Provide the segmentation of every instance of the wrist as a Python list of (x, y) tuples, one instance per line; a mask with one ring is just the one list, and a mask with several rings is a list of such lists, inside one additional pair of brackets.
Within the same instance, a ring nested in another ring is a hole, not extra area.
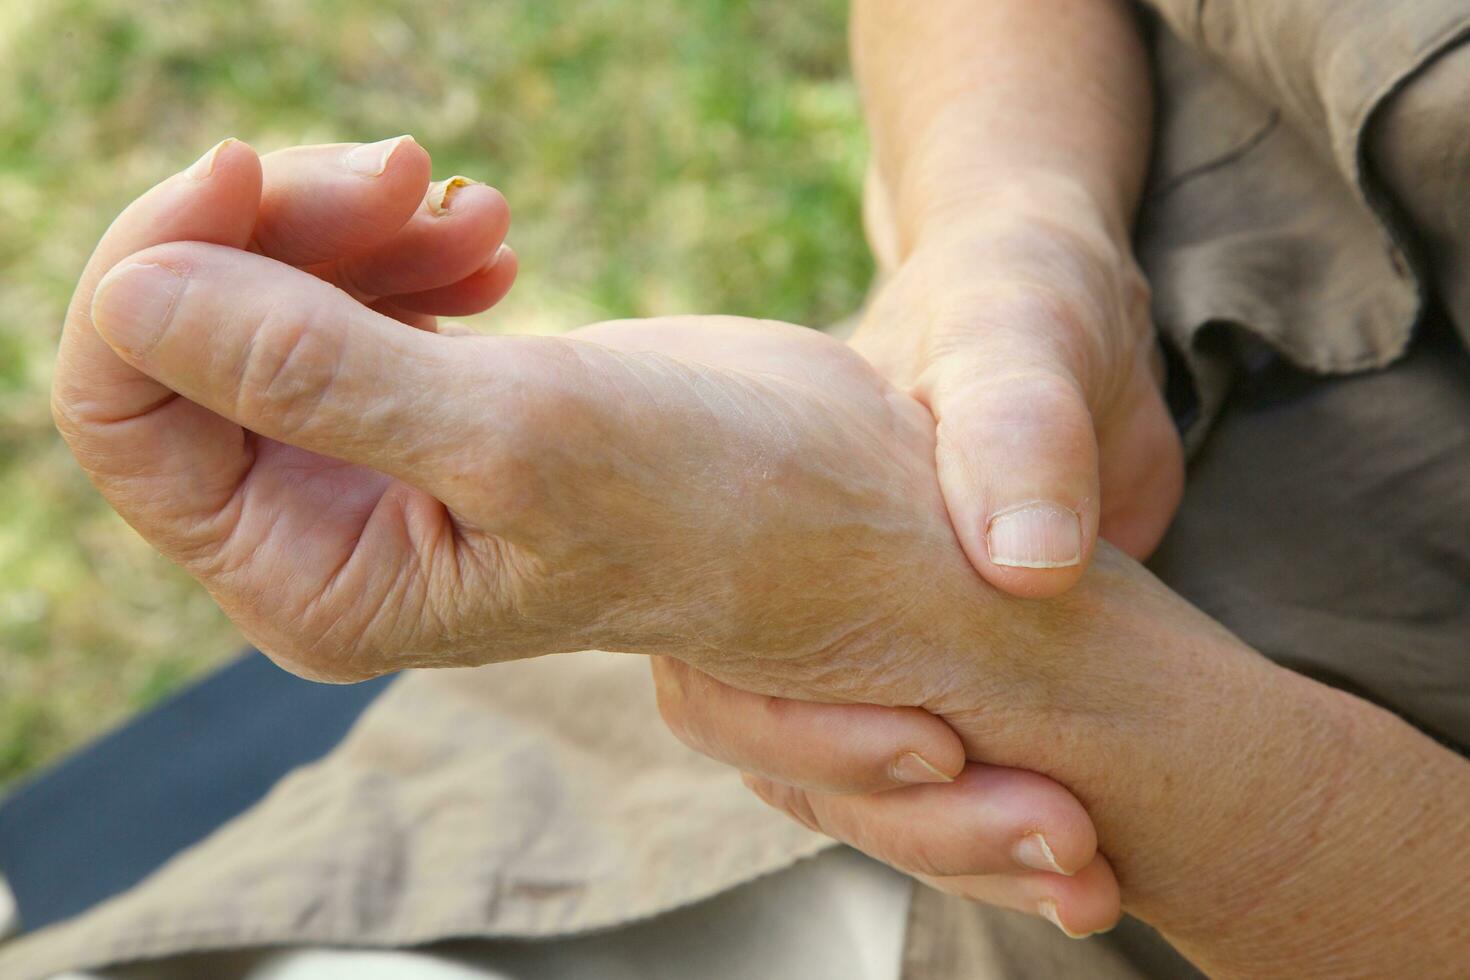
[(1119, 203), (1102, 198), (1082, 180), (1064, 173), (1032, 170), (1021, 173), (1002, 171), (976, 173), (964, 182), (948, 181), (944, 190), (911, 196), (917, 200), (907, 210), (909, 218), (906, 224), (912, 251), (932, 242), (951, 240), (958, 235), (969, 237), (994, 237), (1014, 228), (1035, 227), (1050, 229), (1059, 236), (1087, 241), (1099, 251), (1108, 250), (1131, 254), (1130, 224)]
[[(1463, 905), (1470, 866), (1470, 823), (1464, 815), (1464, 800), (1470, 797), (1470, 764), (1379, 706), (1280, 667), (1281, 676), (1256, 714), (1270, 734), (1262, 739), (1261, 776), (1244, 790), (1258, 795), (1236, 838), (1217, 845), (1234, 871), (1218, 909), (1195, 905), (1187, 918), (1180, 885), (1172, 909), (1154, 915), (1168, 939), (1214, 976), (1433, 974), (1452, 961), (1465, 965)], [(1230, 764), (1252, 766), (1249, 756)]]
[(1351, 752), (1353, 734), (1335, 692), (1270, 662), (1133, 566), (1123, 567), (1101, 551), (1087, 580), (1066, 597), (1024, 607), (1025, 631), (1046, 637), (1036, 650), (1022, 650), (1002, 708), (987, 706), (984, 717), (965, 719), (980, 761), (1035, 769), (1071, 788), (1096, 822), (1100, 847), (1118, 872), (1128, 910), (1190, 949), (1231, 943), (1310, 906), (1300, 876), (1320, 860), (1322, 824), (1339, 796), (1343, 757)]
[(1463, 802), (1470, 790), (1470, 766), (1386, 711), (1267, 660), (1150, 579), (1113, 567), (1103, 558), (1104, 587), (1071, 611), (1068, 618), (1086, 617), (1102, 640), (1058, 644), (1055, 656), (1032, 664), (1033, 690), (1029, 711), (1005, 718), (1030, 737), (1006, 746), (1008, 764), (1037, 769), (1071, 788), (1096, 822), (1100, 849), (1118, 870), (1126, 910), (1151, 924), (1212, 976), (1353, 973), (1349, 966), (1442, 955), (1469, 865)]

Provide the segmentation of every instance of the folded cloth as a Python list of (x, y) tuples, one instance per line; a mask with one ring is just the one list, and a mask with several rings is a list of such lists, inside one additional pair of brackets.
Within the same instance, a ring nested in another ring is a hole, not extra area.
[(769, 980), (774, 977), (837, 978), (844, 980), (898, 980), (911, 880), (850, 848), (834, 847), (784, 870), (752, 881), (702, 902), (627, 926), (551, 941), (498, 940), (451, 941), (411, 950), (372, 950), (329, 948), (241, 951), (236, 953), (187, 956), (84, 974), (67, 974), (64, 980), (352, 980), (689, 980)]
[[(1403, 354), (1426, 303), (1429, 279), (1417, 232), (1402, 217), (1390, 189), (1365, 164), (1377, 117), (1396, 110), (1395, 96), (1432, 60), (1459, 49), (1470, 27), (1470, 5), (1460, 0), (1292, 2), (1270, 0), (1144, 0), (1163, 22), (1153, 38), (1158, 106), (1153, 163), (1140, 212), (1137, 236), (1138, 257), (1153, 289), (1153, 314), (1160, 331), (1186, 357), (1200, 403), (1185, 433), (1188, 448), (1198, 448), (1234, 377), (1234, 344), (1241, 334), (1260, 341), (1299, 367), (1320, 372), (1351, 372), (1384, 366)], [(1430, 172), (1463, 155), (1452, 151), (1470, 139), (1470, 125), (1409, 128), (1399, 155)], [(1457, 109), (1467, 93), (1445, 93)], [(1458, 327), (1470, 338), (1470, 322)]]
[(832, 843), (766, 808), (745, 790), (734, 771), (688, 751), (661, 727), (642, 657), (587, 653), (500, 665), (494, 669), (409, 672), (383, 693), (333, 754), (284, 778), (262, 802), (162, 868), (140, 886), (79, 918), (23, 938), (0, 952), (0, 977), (28, 977), (186, 951), (308, 943), (401, 946), (461, 935), (526, 937), (570, 934), (621, 924), (688, 904), (812, 855)]

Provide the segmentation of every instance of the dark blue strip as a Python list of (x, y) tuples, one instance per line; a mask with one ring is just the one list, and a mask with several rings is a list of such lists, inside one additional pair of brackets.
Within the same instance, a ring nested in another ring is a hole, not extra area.
[(319, 685), (290, 675), (253, 650), (237, 660), (23, 784), (0, 804), (0, 868), (17, 900), (23, 928), (30, 931), (77, 914), (135, 884), (167, 860), (254, 804), (288, 771), (321, 757), (337, 744), (361, 712), (390, 682), (389, 676), (350, 686)]

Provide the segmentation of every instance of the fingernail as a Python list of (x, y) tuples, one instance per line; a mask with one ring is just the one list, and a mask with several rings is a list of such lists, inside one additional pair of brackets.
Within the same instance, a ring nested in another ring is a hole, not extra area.
[(1071, 876), (1058, 863), (1050, 847), (1044, 837), (1038, 833), (1032, 833), (1024, 836), (1018, 843), (1012, 854), (1018, 863), (1033, 870), (1052, 872)]
[(366, 176), (378, 176), (384, 173), (393, 154), (402, 144), (415, 142), (410, 134), (369, 144), (360, 145), (348, 151), (344, 158), (345, 165), (354, 172)]
[(228, 145), (237, 142), (236, 138), (231, 137), (222, 140), (216, 144), (183, 172), (185, 176), (194, 180), (202, 180), (210, 176), (213, 172), (216, 160), (221, 151)]
[(1085, 939), (1090, 936), (1097, 936), (1102, 933), (1113, 932), (1113, 928), (1117, 923), (1104, 929), (1095, 929), (1090, 933), (1076, 933), (1061, 924), (1061, 916), (1057, 911), (1057, 901), (1052, 898), (1043, 898), (1036, 906), (1036, 911), (1041, 912), (1042, 917), (1058, 929), (1067, 934), (1067, 939)]
[(480, 183), (467, 177), (457, 175), (432, 185), (426, 198), (430, 212), (436, 216), (446, 214), (450, 208), (450, 202), (456, 191), (463, 187)]
[(891, 768), (891, 774), (896, 781), (909, 784), (944, 783), (953, 782), (953, 778), (939, 770), (917, 753), (908, 752), (899, 756), (894, 762)]
[(1028, 568), (1056, 568), (1078, 565), (1081, 559), (1082, 533), (1080, 518), (1076, 512), (1051, 502), (1035, 501), (1005, 510), (992, 517), (987, 533), (987, 540), (991, 561), (998, 565)]
[(1056, 902), (1051, 899), (1043, 899), (1038, 906), (1039, 913), (1069, 937), (1075, 939), (1084, 939), (1093, 933), (1077, 933), (1070, 930), (1063, 924), (1060, 918)]
[(146, 354), (154, 346), (169, 322), (186, 283), (186, 278), (174, 269), (151, 263), (132, 263), (112, 269), (103, 279), (93, 297), (92, 316), (94, 325), (110, 345), (138, 357)]

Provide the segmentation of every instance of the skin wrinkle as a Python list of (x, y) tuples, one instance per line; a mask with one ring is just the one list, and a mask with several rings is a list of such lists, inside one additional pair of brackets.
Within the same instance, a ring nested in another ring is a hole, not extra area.
[[(1316, 830), (1337, 807), (1351, 777), (1346, 767), (1335, 765), (1333, 760), (1344, 757), (1362, 757), (1365, 753), (1347, 748), (1351, 738), (1340, 725), (1324, 723), (1322, 714), (1300, 710), (1294, 720), (1304, 744), (1315, 748), (1310, 774), (1315, 780), (1311, 790), (1288, 798), (1287, 807), (1272, 814), (1280, 836), (1296, 842), (1295, 861), (1274, 860), (1269, 841), (1238, 840), (1240, 874), (1233, 888), (1223, 892), (1219, 906), (1191, 921), (1174, 923), (1175, 932), (1188, 938), (1230, 933), (1221, 925), (1261, 908), (1275, 907), (1289, 909), (1300, 904), (1295, 900), (1315, 875), (1320, 875), (1321, 834)], [(1338, 921), (1326, 938), (1319, 932), (1310, 950), (1300, 950), (1302, 964), (1310, 964), (1310, 970), (1297, 971), (1279, 958), (1263, 958), (1257, 942), (1236, 944), (1228, 956), (1214, 950), (1216, 962), (1227, 964), (1230, 975), (1334, 975), (1330, 953), (1334, 935), (1345, 939), (1355, 935), (1354, 922)], [(1257, 780), (1270, 779), (1280, 766), (1246, 754), (1236, 768), (1242, 777), (1261, 773)], [(1374, 929), (1387, 910), (1397, 907), (1386, 895), (1375, 895), (1361, 927)], [(1347, 866), (1358, 863), (1360, 855), (1338, 851), (1336, 858)], [(1289, 934), (1297, 927), (1292, 917), (1282, 916), (1278, 931)], [(1321, 689), (1328, 697), (1315, 699), (1307, 704), (1333, 702), (1341, 695)], [(1344, 714), (1331, 703), (1325, 717), (1337, 720)], [(1240, 797), (1250, 798), (1250, 786), (1240, 786)], [(1256, 746), (1266, 747), (1266, 738), (1257, 736)]]
[[(1077, 386), (1090, 404), (1113, 405), (1131, 377), (1132, 358), (1098, 356), (1097, 348), (1110, 346), (1110, 339), (1088, 331), (1098, 318), (1095, 306), (1083, 314), (1078, 300), (1066, 296), (1055, 278), (1038, 278), (1031, 282), (1015, 279), (1004, 282), (1001, 292), (989, 291), (985, 301), (987, 321), (977, 321), (973, 307), (954, 297), (946, 298), (943, 308), (931, 309), (928, 317), (935, 326), (927, 334), (917, 378), (934, 371), (954, 373), (961, 363), (953, 355), (966, 355), (1005, 366), (1002, 372), (988, 371), (980, 377), (988, 384), (1000, 384), (1006, 374), (1022, 374), (1030, 360), (1031, 370)], [(1015, 324), (1051, 324), (1049, 332), (1033, 328), (1024, 338), (1007, 339)], [(1139, 319), (1114, 310), (1106, 323), (1133, 324)], [(1033, 348), (1038, 338), (1052, 338), (1050, 356), (1045, 358)], [(1152, 344), (1152, 330), (1133, 327), (1127, 333), (1145, 335)], [(1069, 376), (1058, 370), (1058, 364), (1071, 366), (1073, 373)], [(1099, 364), (1110, 364), (1111, 370), (1103, 371)], [(1122, 346), (1131, 350), (1131, 341)]]
[[(306, 595), (301, 603), (288, 601), (299, 594), (288, 577), (253, 601), (221, 597), (221, 602), (242, 625), (257, 621), (255, 610), (262, 607), (287, 616), (296, 626), (285, 629), (267, 629), (264, 634), (272, 638), (258, 643), (266, 651), (278, 650), (298, 663), (308, 656), (324, 661), (318, 673), (329, 679), (340, 679), (340, 654), (321, 653), (335, 646), (328, 641), (335, 632), (346, 632), (353, 642), (338, 645), (344, 648), (359, 645), (371, 626), (371, 620), (355, 630), (343, 625), (356, 614), (353, 604), (331, 609), (330, 602), (357, 553), (354, 544), (332, 571), (333, 589), (324, 588)], [(261, 553), (290, 553), (296, 541), (293, 531), (269, 510), (262, 512), (257, 502), (245, 516), (264, 533), (254, 544), (237, 549), (239, 578), (247, 579)], [(352, 597), (359, 609), (365, 605), (379, 612), (392, 593), (392, 579), (383, 584), (385, 591), (375, 596), (354, 589)], [(384, 498), (379, 494), (369, 505), (361, 523), (366, 524)], [(246, 504), (260, 496), (257, 482), (243, 484), (247, 489)], [(301, 648), (301, 636), (311, 637), (307, 648)], [(322, 616), (326, 617), (325, 624), (307, 625)], [(281, 597), (273, 597), (270, 592), (281, 591)], [(288, 447), (276, 447), (283, 451), (290, 451)]]
[[(156, 489), (160, 479), (154, 462), (140, 454), (119, 454), (107, 451), (96, 429), (88, 429), (79, 437), (64, 429), (68, 439), (78, 439), (72, 446), (73, 452), (83, 464), (94, 484), (105, 492), (118, 495), (118, 511), (127, 519), (144, 507), (160, 507)], [(122, 431), (118, 437), (131, 442), (134, 434), (131, 429), (151, 424), (153, 419), (135, 418), (136, 426), (122, 420), (114, 424)], [(167, 476), (186, 478), (197, 474), (188, 468)], [(182, 405), (186, 403), (169, 400), (169, 405)], [(233, 493), (234, 486), (232, 482), (226, 490)], [(195, 510), (192, 500), (188, 509)], [(211, 472), (210, 478), (219, 476)], [(196, 480), (195, 489), (200, 489)]]
[(318, 638), (314, 646), (323, 646), (330, 652), (324, 657), (314, 653), (313, 660), (319, 663), (325, 659), (333, 670), (328, 676), (357, 680), (366, 679), (426, 660), (425, 653), (433, 648), (413, 641), (419, 639), (419, 623), (425, 611), (423, 602), (407, 600), (417, 580), (411, 564), (403, 567), (400, 573), (389, 578), (381, 595), (369, 597), (369, 617), (355, 624), (351, 605), (332, 617), (327, 625), (314, 631)]
[[(220, 528), (209, 532), (183, 535), (185, 539), (195, 542), (193, 546), (180, 551), (175, 559), (197, 576), (210, 577), (227, 577), (237, 570), (228, 560), (229, 555), (247, 555), (249, 551), (234, 546), (234, 541), (241, 528), (250, 473), (256, 458), (253, 437), (247, 435), (245, 440), (247, 448), (244, 476), (236, 481), (225, 503), (217, 509), (203, 508), (198, 511), (198, 522), (203, 525), (221, 524)], [(211, 550), (217, 560), (210, 562), (204, 559)]]
[(240, 362), (242, 367), (231, 417), (264, 420), (280, 433), (279, 438), (286, 442), (302, 428), (303, 420), (319, 413), (326, 402), (332, 398), (338, 380), (341, 364), (334, 347), (322, 345), (320, 329), (311, 322), (316, 316), (305, 317), (289, 309), (271, 310), (250, 335), (249, 345)]
[(87, 413), (88, 396), (83, 392), (60, 394), (52, 402), (53, 418), (60, 430), (73, 438), (86, 438), (102, 442), (100, 437), (93, 434), (91, 430), (117, 425), (122, 426), (134, 421), (146, 418), (155, 412), (164, 409), (179, 397), (175, 392), (165, 389), (159, 393), (155, 402), (145, 403), (141, 408), (118, 415), (98, 415)]
[(375, 515), (379, 513), (388, 497), (387, 490), (378, 499), (372, 509), (366, 516), (358, 532), (347, 541), (341, 559), (334, 568), (326, 572), (325, 579), (313, 600), (313, 606), (329, 605), (343, 586), (342, 579), (349, 568), (360, 555), (363, 535), (368, 525), (372, 523)]

